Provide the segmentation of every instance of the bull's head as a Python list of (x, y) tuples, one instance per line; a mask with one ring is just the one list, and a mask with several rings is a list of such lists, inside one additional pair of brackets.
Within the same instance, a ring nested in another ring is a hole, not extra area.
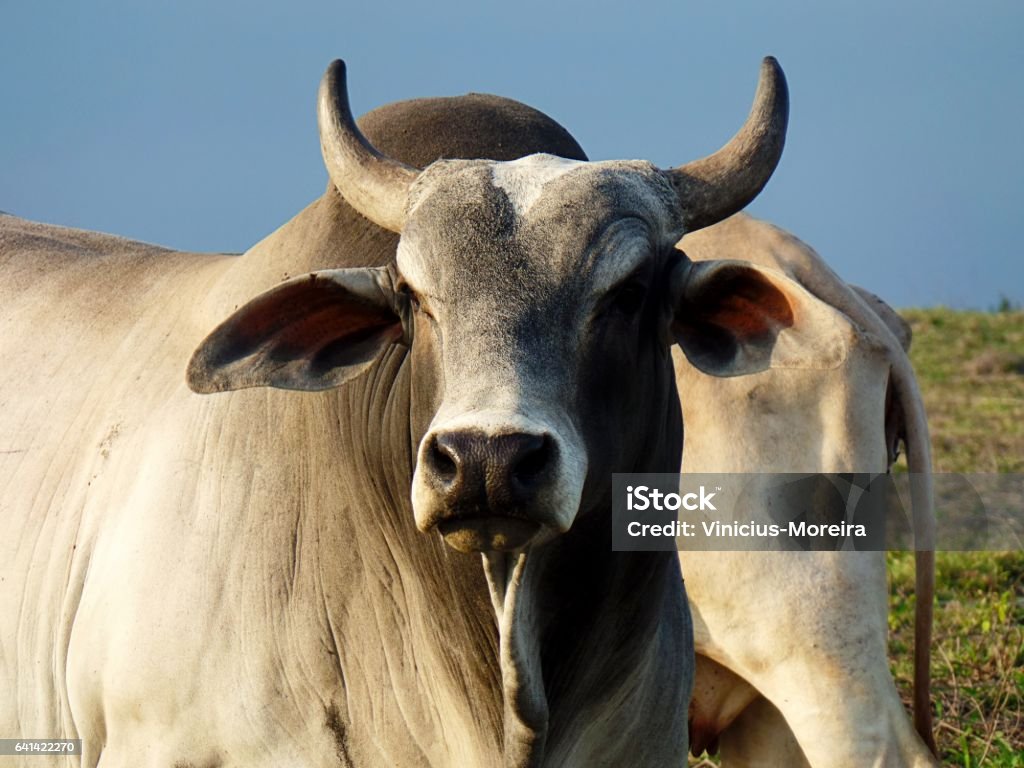
[(354, 208), (380, 226), (401, 234), (395, 264), (386, 268), (329, 270), (288, 282), (254, 299), (210, 335), (190, 363), (189, 383), (202, 393), (257, 385), (312, 390), (339, 386), (372, 366), (392, 343), (409, 345), (414, 386), (410, 412), (417, 459), (411, 494), (417, 526), (424, 531), (437, 529), (449, 544), (462, 551), (512, 551), (568, 530), (578, 515), (608, 500), (612, 471), (677, 471), (682, 436), (669, 345), (677, 341), (700, 367), (723, 376), (791, 363), (808, 345), (786, 343), (794, 334), (818, 332), (801, 322), (800, 297), (782, 278), (738, 263), (693, 263), (673, 247), (684, 233), (715, 223), (744, 207), (770, 178), (782, 151), (788, 106), (784, 77), (775, 60), (766, 58), (752, 112), (741, 131), (716, 154), (668, 171), (640, 161), (580, 162), (539, 154), (513, 161), (441, 160), (419, 170), (379, 154), (357, 129), (349, 108), (342, 62), (333, 62), (320, 85), (319, 114), (322, 151), (334, 185)]

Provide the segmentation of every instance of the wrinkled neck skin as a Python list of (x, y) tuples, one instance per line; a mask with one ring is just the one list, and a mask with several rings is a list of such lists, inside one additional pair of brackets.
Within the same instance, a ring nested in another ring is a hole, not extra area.
[[(366, 508), (384, 510), (371, 535), (343, 545), (359, 551), (363, 567), (381, 572), (365, 579), (371, 602), (384, 601), (395, 610), (393, 633), (383, 626), (380, 638), (400, 668), (388, 672), (409, 731), (418, 744), (433, 742), (444, 754), (423, 753), (430, 765), (531, 767), (593, 765), (613, 754), (610, 764), (663, 765), (685, 752), (685, 735), (679, 715), (688, 701), (692, 681), (682, 674), (691, 653), (689, 615), (675, 553), (614, 553), (611, 548), (610, 498), (603, 497), (582, 513), (569, 533), (523, 552), (477, 556), (453, 552), (435, 535), (415, 531), (408, 488), (416, 435), (408, 430), (409, 374), (407, 361), (395, 358), (341, 394), (350, 416), (386, 425), (360, 445), (347, 446), (356, 474), (383, 479)], [(321, 558), (324, 609), (327, 633), (364, 607), (354, 606), (345, 573), (331, 573), (328, 559)], [(669, 414), (648, 455), (648, 465), (677, 463), (680, 438), (677, 413), (666, 407)], [(361, 671), (362, 660), (346, 658), (341, 643), (339, 673), (346, 684)], [(410, 451), (393, 452), (377, 434), (395, 436), (398, 428), (408, 431)], [(377, 389), (389, 367), (401, 367), (390, 389)], [(399, 766), (411, 762), (401, 754), (388, 755)], [(415, 588), (423, 600), (400, 599)], [(623, 744), (624, 731), (638, 736)], [(384, 609), (374, 606), (378, 624)]]
[[(359, 474), (381, 473), (386, 480), (381, 499), (388, 511), (388, 525), (381, 525), (390, 557), (400, 562), (420, 553), (415, 575), (428, 581), (425, 573), (458, 585), (446, 595), (429, 590), (420, 620), (433, 623), (429, 631), (412, 628), (414, 636), (428, 636), (448, 654), (444, 668), (476, 676), (464, 684), (462, 701), (447, 704), (436, 715), (449, 719), (448, 707), (465, 710), (470, 721), (446, 726), (444, 740), (453, 739), (456, 731), (477, 728), (476, 744), (440, 761), (452, 765), (502, 765), (507, 768), (586, 766), (597, 764), (666, 765), (686, 751), (685, 733), (679, 716), (689, 699), (692, 680), (680, 672), (689, 668), (691, 625), (675, 553), (615, 553), (611, 547), (611, 498), (604, 491), (593, 494), (568, 533), (524, 551), (473, 556), (450, 551), (436, 534), (415, 532), (408, 488), (419, 430), (409, 426), (410, 373), (407, 356), (390, 392), (376, 391), (373, 373), (349, 399), (358, 415), (370, 400), (369, 414), (384, 413), (383, 424), (401, 424), (409, 436), (409, 453), (396, 457), (374, 437), (357, 453)], [(681, 422), (672, 378), (668, 376), (651, 412), (664, 414), (654, 426), (635, 471), (664, 471), (678, 464), (681, 447)], [(406, 650), (437, 655), (443, 651), (407, 642)], [(422, 700), (440, 700), (438, 693), (426, 689), (415, 694)], [(402, 711), (416, 711), (410, 702)]]
[(686, 752), (685, 732), (681, 733), (679, 713), (685, 711), (692, 681), (680, 672), (687, 668), (689, 620), (676, 563), (660, 553), (612, 553), (606, 523), (587, 520), (578, 522), (579, 532), (525, 553), (484, 555), (485, 568), (499, 621), (501, 674), (504, 694), (504, 766), (588, 766), (607, 758), (610, 765), (665, 765)]
[[(609, 489), (604, 488), (566, 534), (522, 552), (483, 554), (482, 560), (499, 633), (499, 654), (504, 704), (504, 766), (666, 765), (686, 753), (685, 732), (680, 733), (678, 713), (685, 711), (693, 680), (680, 672), (691, 667), (690, 618), (675, 553), (618, 553), (612, 551)], [(651, 412), (668, 414), (654, 430), (643, 460), (629, 471), (667, 471), (678, 464), (682, 432), (673, 380), (667, 398), (657, 397)]]

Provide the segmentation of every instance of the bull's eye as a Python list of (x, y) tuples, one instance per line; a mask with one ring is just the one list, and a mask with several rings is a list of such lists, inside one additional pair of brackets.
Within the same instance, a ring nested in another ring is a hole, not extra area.
[(414, 313), (418, 313), (422, 311), (422, 306), (420, 298), (411, 288), (407, 283), (403, 283), (399, 286), (399, 290), (407, 303)]
[(627, 283), (616, 290), (609, 305), (609, 309), (622, 315), (632, 316), (639, 312), (643, 305), (646, 295), (646, 288), (640, 283)]

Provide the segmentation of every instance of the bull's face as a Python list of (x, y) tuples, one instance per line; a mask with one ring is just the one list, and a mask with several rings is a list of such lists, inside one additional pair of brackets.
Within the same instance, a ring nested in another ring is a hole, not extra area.
[(681, 438), (669, 344), (678, 341), (699, 367), (725, 376), (783, 363), (787, 344), (775, 344), (781, 331), (799, 331), (798, 317), (781, 279), (735, 263), (692, 264), (673, 247), (683, 233), (718, 221), (746, 204), (768, 179), (781, 152), (786, 115), (785, 85), (776, 64), (766, 61), (754, 108), (745, 128), (718, 154), (666, 172), (643, 162), (584, 163), (539, 154), (511, 162), (438, 161), (421, 172), (379, 155), (358, 132), (349, 112), (340, 61), (329, 68), (320, 93), (321, 142), (334, 184), (355, 208), (380, 225), (401, 233), (396, 262), (388, 268), (331, 270), (292, 280), (254, 299), (214, 331), (198, 349), (189, 367), (189, 384), (200, 393), (260, 385), (312, 390), (337, 386), (371, 368), (392, 343), (410, 346), (413, 387), (410, 415), (416, 462), (411, 494), (416, 523), (422, 531), (438, 530), (449, 544), (462, 551), (513, 551), (568, 530), (580, 513), (607, 501), (612, 471), (672, 471), (678, 466)]
[[(582, 507), (596, 503), (613, 470), (636, 469), (668, 453), (663, 469), (668, 472), (679, 444), (660, 446), (673, 403), (668, 345), (670, 291), (665, 289), (682, 223), (674, 191), (665, 177), (647, 163), (583, 163), (537, 154), (515, 162), (449, 161), (436, 163), (421, 174), (412, 189), (397, 256), (397, 289), (409, 307), (412, 342), (414, 433), (419, 442), (411, 498), (420, 530), (438, 529), (449, 544), (463, 551), (511, 549), (568, 530)], [(642, 456), (640, 442), (656, 434)]]

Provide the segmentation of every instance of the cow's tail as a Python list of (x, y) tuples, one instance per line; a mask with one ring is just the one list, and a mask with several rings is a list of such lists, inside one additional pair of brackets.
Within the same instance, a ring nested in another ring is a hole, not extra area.
[(905, 354), (897, 354), (893, 370), (893, 382), (897, 399), (903, 413), (908, 467), (910, 474), (912, 515), (915, 553), (915, 631), (913, 713), (915, 729), (932, 753), (938, 758), (938, 750), (934, 739), (930, 690), (930, 663), (935, 585), (935, 525), (931, 454), (929, 433), (921, 395), (909, 360)]
[[(886, 339), (892, 352), (891, 376), (896, 400), (903, 415), (904, 433), (911, 487), (912, 526), (914, 534), (915, 562), (915, 611), (913, 713), (915, 730), (936, 758), (938, 754), (933, 731), (930, 688), (930, 663), (935, 585), (935, 525), (931, 446), (923, 400), (907, 353), (910, 343), (909, 327), (904, 339), (890, 323), (899, 322), (899, 317), (885, 302), (863, 289), (852, 286), (836, 294), (834, 286), (846, 286), (833, 272), (833, 278), (823, 299), (830, 302)], [(878, 305), (891, 316), (886, 320)]]

